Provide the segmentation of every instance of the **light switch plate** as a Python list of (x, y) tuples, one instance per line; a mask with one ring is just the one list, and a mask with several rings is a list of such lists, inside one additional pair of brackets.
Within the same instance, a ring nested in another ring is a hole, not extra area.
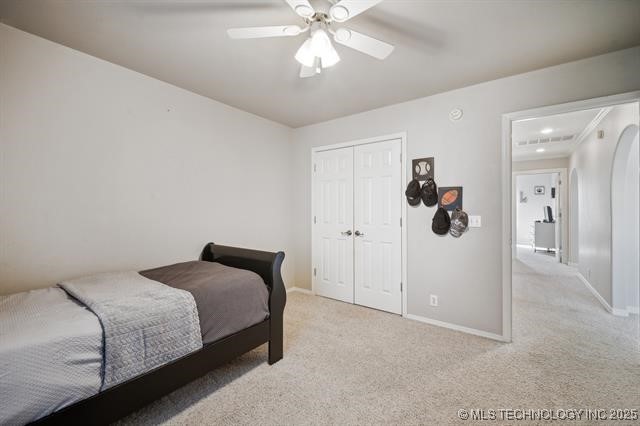
[(477, 228), (481, 227), (481, 216), (469, 216), (469, 227), (472, 227)]

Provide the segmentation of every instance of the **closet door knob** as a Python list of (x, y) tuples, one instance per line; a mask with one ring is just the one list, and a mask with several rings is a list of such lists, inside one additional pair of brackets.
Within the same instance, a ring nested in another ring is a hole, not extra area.
[(355, 236), (360, 237), (362, 237), (366, 234), (359, 232), (361, 231), (357, 230), (355, 232)]
[(352, 231), (350, 230), (343, 232), (340, 233), (343, 235), (350, 236), (352, 235)]

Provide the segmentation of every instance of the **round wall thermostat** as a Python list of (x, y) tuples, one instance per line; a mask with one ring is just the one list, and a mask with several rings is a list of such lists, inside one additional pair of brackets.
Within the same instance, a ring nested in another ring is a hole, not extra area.
[(456, 121), (461, 119), (463, 115), (463, 111), (461, 109), (457, 108), (454, 109), (449, 112), (449, 117), (451, 121)]

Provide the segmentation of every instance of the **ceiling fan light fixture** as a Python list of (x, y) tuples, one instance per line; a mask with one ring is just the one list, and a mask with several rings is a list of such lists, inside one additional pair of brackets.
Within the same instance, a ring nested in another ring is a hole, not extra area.
[(310, 47), (314, 56), (321, 57), (333, 48), (333, 47), (327, 34), (323, 29), (318, 29), (314, 31), (311, 37), (311, 43)]
[(340, 57), (331, 42), (327, 33), (322, 29), (318, 29), (313, 34), (311, 38), (311, 43), (310, 45), (313, 55), (321, 59), (321, 67), (326, 68), (331, 67), (340, 61)]
[[(235, 28), (226, 29), (230, 39), (254, 39), (288, 37), (297, 36), (303, 33), (308, 33), (306, 38), (296, 52), (294, 58), (301, 64), (299, 76), (303, 78), (311, 77), (326, 68), (331, 67), (338, 63), (341, 59), (334, 47), (336, 43), (380, 60), (385, 59), (394, 49), (393, 45), (361, 33), (343, 28), (332, 28), (332, 24), (338, 22), (343, 23), (381, 3), (384, 0), (327, 0), (331, 5), (328, 10), (324, 8), (316, 12), (310, 1), (316, 2), (319, 0), (284, 0), (296, 15), (304, 19), (304, 27), (296, 25), (287, 25)], [(329, 34), (334, 38), (331, 41)]]
[(332, 67), (340, 61), (340, 58), (337, 52), (331, 45), (331, 49), (327, 50), (320, 58), (321, 58), (321, 66), (324, 68)]
[(319, 58), (319, 67), (326, 68), (333, 66), (341, 60), (337, 52), (333, 46), (326, 32), (322, 29), (319, 29), (314, 32), (312, 36), (306, 40), (298, 50), (295, 56), (296, 60), (303, 65), (309, 67), (313, 67), (316, 62), (316, 58)]
[(315, 56), (312, 51), (311, 46), (311, 38), (307, 38), (298, 50), (295, 55), (295, 59), (304, 66), (309, 67), (313, 67), (315, 62)]

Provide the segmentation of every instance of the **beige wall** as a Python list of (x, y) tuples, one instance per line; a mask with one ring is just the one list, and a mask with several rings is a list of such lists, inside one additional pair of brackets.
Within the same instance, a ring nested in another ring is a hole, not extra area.
[[(614, 107), (591, 133), (583, 140), (570, 159), (570, 172), (576, 168), (578, 178), (579, 226), (579, 256), (578, 269), (594, 288), (611, 306), (612, 304), (611, 259), (611, 183), (613, 159), (620, 136), (627, 126), (638, 123), (640, 121), (638, 103)], [(604, 139), (597, 139), (598, 130), (604, 131)]]
[(512, 172), (524, 171), (537, 170), (549, 169), (568, 168), (569, 164), (569, 157), (564, 157), (562, 158), (557, 158), (536, 160), (516, 161), (512, 162)]
[(291, 228), (291, 129), (112, 64), (0, 24), (0, 294), (56, 284), (61, 279), (100, 271), (138, 269), (197, 258), (203, 245), (209, 241), (286, 252), (285, 281), (291, 286), (294, 262)]
[[(408, 159), (429, 156), (435, 156), (436, 181), (440, 186), (459, 185), (464, 186), (464, 206), (469, 214), (482, 216), (482, 228), (472, 229), (460, 239), (440, 238), (433, 234), (430, 227), (434, 209), (422, 206), (408, 210), (408, 313), (496, 334), (502, 334), (502, 294), (501, 233), (502, 229), (501, 152), (501, 116), (505, 113), (635, 90), (640, 89), (640, 48), (634, 48), (481, 84), (294, 130), (296, 187), (293, 206), (295, 215), (296, 285), (310, 289), (311, 254), (310, 147), (405, 131), (408, 135)], [(460, 108), (465, 112), (461, 121), (449, 121), (448, 114), (452, 108)], [(439, 307), (429, 307), (429, 294), (439, 294)]]
[[(138, 269), (195, 258), (204, 243), (210, 241), (286, 252), (285, 273), (287, 284), (310, 289), (310, 147), (404, 131), (408, 132), (408, 158), (435, 156), (438, 185), (464, 185), (464, 205), (469, 214), (482, 216), (483, 228), (472, 229), (460, 239), (438, 238), (429, 230), (434, 209), (410, 208), (408, 219), (408, 313), (496, 334), (502, 334), (501, 231), (501, 180), (500, 163), (501, 115), (508, 112), (640, 89), (640, 47), (460, 89), (294, 130), (0, 24), (0, 294), (49, 285), (63, 278), (114, 269)], [(449, 122), (448, 113), (454, 106), (465, 110), (462, 121)], [(428, 307), (428, 294), (440, 295), (440, 307)]]

